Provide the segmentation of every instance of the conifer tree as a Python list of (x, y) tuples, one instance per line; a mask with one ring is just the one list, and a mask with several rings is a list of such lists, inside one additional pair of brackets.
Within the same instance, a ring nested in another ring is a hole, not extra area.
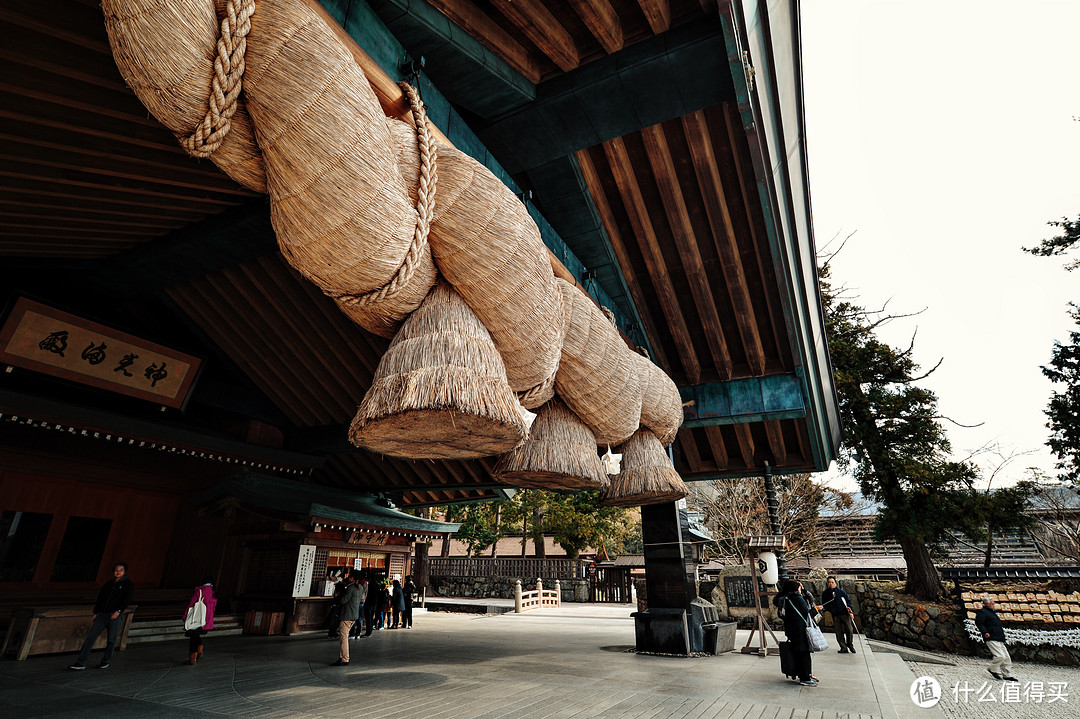
[(933, 563), (931, 551), (946, 543), (955, 529), (971, 537), (980, 537), (984, 531), (981, 494), (972, 487), (978, 471), (969, 463), (950, 460), (950, 445), (941, 423), (935, 394), (915, 383), (924, 378), (912, 356), (912, 346), (900, 351), (879, 340), (874, 331), (891, 316), (868, 311), (844, 298), (830, 286), (828, 262), (820, 270), (822, 298), (844, 434), (840, 455), (840, 465), (851, 467), (864, 496), (880, 504), (875, 530), (877, 540), (893, 539), (901, 545), (907, 567), (906, 593), (927, 601), (941, 597), (945, 590)]

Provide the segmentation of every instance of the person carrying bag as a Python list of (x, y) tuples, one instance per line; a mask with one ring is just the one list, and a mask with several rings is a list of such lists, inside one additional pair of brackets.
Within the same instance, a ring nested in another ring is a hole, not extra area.
[(774, 603), (778, 608), (783, 608), (784, 631), (790, 650), (790, 662), (786, 671), (796, 676), (802, 686), (817, 687), (818, 681), (812, 672), (811, 648), (809, 627), (818, 628), (808, 620), (809, 610), (801, 593), (801, 584), (794, 580), (785, 580), (780, 594), (775, 598)]
[(201, 585), (197, 586), (186, 608), (184, 618), (185, 636), (189, 638), (189, 657), (185, 664), (194, 665), (202, 658), (204, 650), (203, 636), (213, 628), (214, 613), (217, 601), (213, 591), (212, 578), (205, 577)]

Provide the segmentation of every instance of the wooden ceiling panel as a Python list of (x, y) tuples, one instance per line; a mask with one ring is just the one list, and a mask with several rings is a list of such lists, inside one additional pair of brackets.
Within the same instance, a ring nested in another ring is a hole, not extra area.
[(577, 153), (578, 162), (655, 351), (656, 358), (678, 384), (691, 385), (788, 371), (791, 365), (789, 350), (778, 340), (785, 334), (770, 263), (762, 261), (768, 252), (761, 221), (752, 215), (754, 183), (731, 164), (738, 160), (724, 107), (715, 107), (656, 125)]
[[(52, 3), (12, 0), (0, 7), (0, 31), (5, 39), (0, 49), (0, 200), (0, 255), (11, 257), (66, 258), (101, 258), (128, 250), (225, 209), (249, 202), (255, 195), (229, 179), (212, 164), (187, 157), (170, 132), (156, 122), (126, 86), (113, 61), (99, 3), (62, 0)], [(81, 228), (71, 221), (85, 215)]]
[(430, 4), (534, 83), (549, 79), (678, 26), (701, 19), (712, 9), (694, 0), (429, 0)]

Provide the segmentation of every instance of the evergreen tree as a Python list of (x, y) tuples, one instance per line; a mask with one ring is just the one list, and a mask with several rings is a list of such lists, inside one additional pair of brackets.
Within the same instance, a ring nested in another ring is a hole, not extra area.
[[(1046, 224), (1062, 230), (1061, 234), (1043, 240), (1038, 246), (1024, 249), (1034, 255), (1047, 257), (1063, 255), (1075, 247), (1080, 247), (1080, 216), (1074, 221), (1064, 217), (1059, 221), (1051, 221)], [(1080, 267), (1080, 259), (1074, 259), (1064, 266), (1070, 271)]]
[(922, 600), (935, 600), (945, 592), (930, 552), (945, 543), (954, 529), (974, 538), (984, 533), (983, 511), (971, 511), (982, 506), (981, 494), (972, 487), (978, 472), (970, 463), (949, 460), (950, 444), (940, 423), (935, 394), (917, 386), (919, 368), (912, 357), (912, 347), (900, 352), (878, 339), (874, 330), (890, 317), (873, 313), (844, 299), (830, 286), (828, 263), (819, 270), (826, 329), (845, 437), (840, 452), (840, 465), (852, 467), (863, 494), (881, 505), (874, 531), (878, 540), (894, 539), (901, 545), (907, 567), (906, 592)]
[(1060, 391), (1054, 390), (1045, 413), (1048, 418), (1047, 426), (1052, 433), (1046, 443), (1057, 458), (1056, 466), (1059, 471), (1059, 479), (1072, 482), (1080, 487), (1080, 305), (1071, 302), (1069, 314), (1077, 324), (1077, 329), (1070, 332), (1068, 345), (1055, 341), (1050, 364), (1041, 368), (1044, 375), (1056, 384), (1062, 386)]
[[(1053, 391), (1045, 413), (1048, 418), (1047, 428), (1052, 432), (1047, 444), (1058, 459), (1056, 467), (1060, 472), (1059, 479), (1080, 485), (1080, 331), (1071, 331), (1068, 345), (1055, 341), (1050, 364), (1041, 368), (1044, 375), (1053, 382), (1064, 386), (1063, 391)], [(1052, 221), (1047, 224), (1062, 230), (1061, 234), (1042, 241), (1040, 245), (1024, 250), (1039, 256), (1060, 256), (1080, 247), (1080, 217), (1073, 221), (1063, 217), (1060, 221)], [(1071, 302), (1069, 313), (1080, 329), (1080, 305)], [(1074, 259), (1065, 265), (1066, 270), (1070, 271), (1080, 267), (1080, 259)]]

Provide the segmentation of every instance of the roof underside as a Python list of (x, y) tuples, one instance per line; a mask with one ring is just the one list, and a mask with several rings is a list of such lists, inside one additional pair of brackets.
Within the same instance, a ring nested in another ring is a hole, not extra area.
[[(679, 385), (701, 397), (716, 397), (716, 386), (745, 388), (757, 401), (720, 410), (698, 404), (675, 444), (677, 468), (689, 479), (759, 472), (767, 461), (779, 472), (821, 470), (830, 452), (814, 449), (820, 423), (799, 395), (783, 409), (771, 409), (769, 377), (794, 380), (797, 395), (823, 391), (804, 378), (802, 354), (792, 336), (791, 281), (774, 246), (741, 101), (734, 89), (717, 8), (706, 0), (604, 0), (498, 3), (439, 0), (426, 4), (384, 0), (346, 4), (324, 0), (329, 12), (360, 41), (392, 57), (403, 50), (425, 57), (433, 91), (425, 95), (433, 120), (459, 145), (445, 124), (463, 117), (578, 259), (565, 261), (584, 286), (599, 285), (628, 323), (623, 327)], [(344, 433), (388, 343), (350, 323), (323, 294), (288, 265), (277, 251), (266, 199), (238, 186), (208, 161), (190, 159), (125, 86), (112, 59), (98, 2), (63, 0), (46, 4), (17, 0), (0, 7), (0, 136), (5, 141), (0, 166), (0, 286), (10, 298), (21, 294), (206, 359), (190, 404), (166, 421), (258, 443), (269, 437), (284, 450), (326, 457), (311, 480), (334, 487), (389, 493), (406, 506), (500, 497), (490, 471), (495, 461), (401, 461), (350, 448)], [(0, 386), (154, 422), (163, 421), (158, 408), (21, 372), (1, 376)], [(677, 98), (656, 93), (675, 84)], [(253, 439), (252, 422), (269, 429)], [(529, 143), (546, 131), (553, 141)]]

